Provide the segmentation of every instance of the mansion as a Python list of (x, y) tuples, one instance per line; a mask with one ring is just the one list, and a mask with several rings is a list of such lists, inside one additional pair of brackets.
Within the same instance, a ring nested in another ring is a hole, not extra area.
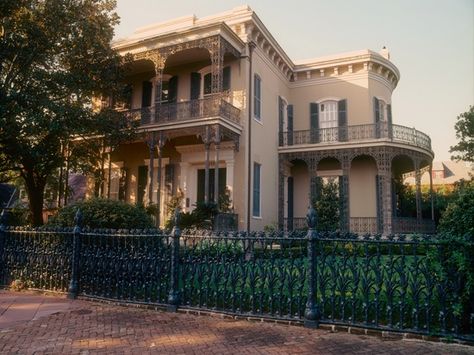
[[(203, 18), (185, 17), (141, 28), (127, 38), (113, 42), (113, 46), (122, 55), (132, 55), (133, 61), (126, 82), (131, 91), (130, 100), (117, 108), (138, 123), (138, 138), (108, 153), (104, 196), (132, 203), (155, 204), (159, 212), (159, 224), (163, 226), (169, 213), (166, 207), (173, 196), (178, 196), (183, 211), (191, 211), (198, 202), (214, 202), (227, 193), (238, 220), (238, 228), (244, 230), (261, 230), (269, 224), (286, 230), (302, 227), (309, 204), (317, 199), (323, 183), (328, 180), (337, 182), (339, 197), (339, 226), (341, 230), (362, 233), (427, 232), (433, 227), (432, 215), (422, 215), (420, 176), (430, 170), (434, 155), (429, 137), (416, 129), (397, 125), (392, 114), (391, 95), (400, 78), (399, 70), (390, 60), (389, 51), (385, 48), (378, 52), (364, 50), (301, 61), (291, 60), (256, 14), (246, 5), (223, 13)], [(397, 212), (397, 194), (394, 183), (406, 173), (413, 173), (417, 187), (416, 216), (400, 216)]]

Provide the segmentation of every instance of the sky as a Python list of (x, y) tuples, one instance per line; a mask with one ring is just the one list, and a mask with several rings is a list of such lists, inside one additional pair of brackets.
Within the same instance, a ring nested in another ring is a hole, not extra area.
[(126, 37), (139, 27), (180, 17), (195, 14), (198, 18), (229, 10), (237, 6), (247, 4), (252, 8), (292, 60), (305, 59), (363, 49), (380, 50), (384, 45), (390, 50), (391, 60), (401, 71), (401, 79), (392, 96), (393, 123), (417, 128), (431, 137), (436, 161), (450, 159), (449, 147), (457, 143), (454, 125), (459, 114), (468, 110), (470, 105), (474, 105), (474, 0), (295, 0), (291, 1), (271, 0), (248, 1), (184, 0), (165, 1), (151, 0), (117, 0), (117, 10), (122, 22), (115, 28), (116, 38)]

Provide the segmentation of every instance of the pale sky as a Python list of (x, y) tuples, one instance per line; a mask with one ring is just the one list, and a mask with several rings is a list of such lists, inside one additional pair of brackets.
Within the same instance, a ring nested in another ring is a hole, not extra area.
[[(252, 8), (292, 60), (306, 59), (362, 49), (380, 50), (384, 45), (391, 51), (391, 59), (401, 72), (401, 79), (392, 96), (393, 123), (415, 128), (430, 135), (436, 160), (449, 160), (449, 146), (456, 144), (454, 125), (457, 116), (474, 104), (474, 0), (324, 0), (295, 0), (291, 1), (263, 0), (248, 0), (247, 4)], [(118, 0), (117, 10), (122, 22), (116, 29), (116, 38), (126, 37), (139, 27), (180, 17), (194, 14), (199, 18), (228, 10), (246, 3), (235, 0), (181, 0), (169, 1), (147, 0)]]

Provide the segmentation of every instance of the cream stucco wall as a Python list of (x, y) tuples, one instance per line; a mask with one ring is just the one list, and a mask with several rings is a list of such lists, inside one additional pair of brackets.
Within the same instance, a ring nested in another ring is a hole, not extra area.
[(349, 201), (350, 217), (377, 217), (376, 206), (376, 181), (377, 169), (375, 161), (371, 158), (367, 157), (359, 157), (352, 160), (349, 178)]
[(259, 75), (261, 79), (261, 120), (259, 121), (253, 118), (253, 112), (251, 121), (252, 127), (252, 175), (254, 162), (261, 164), (261, 217), (251, 217), (251, 230), (261, 230), (265, 225), (276, 224), (278, 217), (278, 133), (279, 128), (278, 109), (278, 97), (281, 96), (288, 99), (290, 94), (287, 80), (282, 76), (274, 65), (268, 61), (264, 53), (257, 47), (253, 55), (253, 73)]

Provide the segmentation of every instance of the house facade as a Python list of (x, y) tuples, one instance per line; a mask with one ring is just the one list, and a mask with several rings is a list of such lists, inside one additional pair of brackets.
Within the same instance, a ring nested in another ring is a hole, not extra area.
[(428, 135), (414, 129), (395, 124), (391, 108), (391, 97), (401, 75), (390, 59), (388, 50), (384, 49), (379, 53), (367, 50), (302, 61), (291, 60), (250, 7), (244, 6), (205, 18), (185, 17), (139, 29), (130, 37), (115, 42), (114, 47), (121, 55), (132, 55), (133, 61), (127, 81), (131, 99), (120, 107), (130, 119), (138, 121), (138, 139), (107, 153), (107, 186), (103, 192), (104, 196), (133, 203), (156, 204), (162, 226), (169, 213), (166, 207), (171, 198), (178, 196), (183, 211), (191, 211), (197, 201), (210, 202), (227, 193), (238, 218), (239, 229), (260, 230), (269, 224), (288, 229), (298, 228), (302, 223), (310, 202), (316, 200), (326, 178), (337, 182), (340, 203), (339, 210), (340, 228), (347, 231), (393, 233), (406, 229), (419, 230), (431, 227), (431, 216), (421, 216), (421, 192), (417, 201), (420, 205), (415, 219), (403, 220), (395, 215), (397, 201), (393, 180), (414, 171), (419, 191), (421, 173), (430, 169), (434, 155)]

